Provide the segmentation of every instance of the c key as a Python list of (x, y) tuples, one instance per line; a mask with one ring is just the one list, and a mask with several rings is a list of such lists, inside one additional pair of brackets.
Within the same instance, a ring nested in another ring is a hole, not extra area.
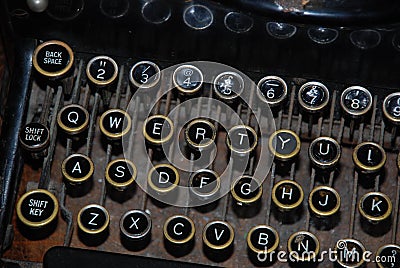
[(164, 238), (164, 243), (167, 251), (172, 255), (176, 257), (184, 256), (190, 252), (193, 248), (194, 244), (195, 226), (192, 220), (188, 217), (184, 215), (175, 215), (168, 218), (165, 223), (163, 228)]
[(121, 242), (127, 249), (136, 251), (145, 248), (149, 243), (151, 239), (151, 235), (152, 223), (150, 216), (145, 212), (141, 210), (130, 210), (123, 215), (120, 221), (120, 232)]

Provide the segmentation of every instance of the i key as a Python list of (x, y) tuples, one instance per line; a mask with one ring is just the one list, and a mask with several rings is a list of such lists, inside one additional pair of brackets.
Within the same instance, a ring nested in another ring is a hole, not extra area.
[(111, 198), (119, 202), (125, 201), (132, 197), (134, 188), (134, 182), (136, 178), (137, 174), (137, 170), (135, 165), (130, 161), (126, 159), (120, 158), (122, 159), (116, 159), (110, 162), (107, 166), (105, 172), (105, 177), (109, 187), (108, 186), (107, 192)]
[(158, 164), (152, 168), (149, 172), (148, 177), (148, 184), (151, 190), (157, 194), (162, 195), (170, 193), (179, 185), (180, 177), (178, 172), (176, 168), (169, 164)]
[(288, 94), (287, 85), (285, 81), (281, 78), (276, 76), (265, 76), (258, 82), (257, 91), (260, 100), (266, 103), (271, 107), (278, 107), (282, 105), (286, 99)]
[(378, 172), (382, 169), (386, 162), (386, 154), (384, 150), (380, 145), (373, 142), (364, 142), (357, 145), (353, 151), (353, 161), (356, 167), (361, 173), (368, 174), (374, 174)]
[(127, 212), (123, 215), (120, 221), (120, 236), (122, 245), (129, 250), (136, 251), (144, 249), (150, 243), (151, 237), (152, 222), (150, 216), (144, 211), (135, 209)]
[(287, 247), (289, 255), (294, 257), (293, 264), (297, 267), (304, 267), (305, 264), (308, 267), (312, 267), (316, 265), (320, 249), (320, 244), (318, 238), (313, 234), (309, 232), (305, 231), (300, 231), (291, 235), (288, 241)]
[(313, 189), (310, 194), (308, 200), (308, 204), (311, 214), (314, 217), (313, 222), (318, 230), (330, 230), (338, 224), (340, 218), (337, 215), (339, 211), (341, 203), (341, 199), (340, 196), (336, 190), (330, 187), (326, 186), (318, 186)]
[(294, 222), (298, 219), (300, 215), (301, 205), (303, 201), (304, 197), (304, 193), (302, 188), (297, 182), (290, 180), (282, 180), (275, 184), (272, 190), (272, 198), (274, 205), (274, 211), (276, 216), (281, 222), (286, 223), (290, 223)]
[(380, 268), (387, 268), (400, 267), (400, 246), (398, 245), (393, 244), (389, 244), (383, 246), (379, 248), (376, 254), (379, 258), (377, 258), (377, 266)]
[(182, 95), (192, 95), (198, 92), (201, 88), (203, 84), (203, 73), (196, 67), (192, 65), (182, 65), (175, 70), (173, 74), (173, 82), (178, 91)]
[(281, 129), (274, 132), (270, 137), (269, 142), (269, 146), (270, 152), (274, 155), (276, 159), (284, 162), (292, 160), (297, 156), (300, 151), (301, 143), (299, 138), (297, 134), (290, 130), (285, 129)]
[(247, 235), (247, 242), (249, 259), (250, 259), (252, 263), (258, 266), (268, 266), (272, 265), (276, 261), (277, 257), (275, 253), (279, 245), (280, 240), (279, 235), (276, 230), (272, 227), (267, 225), (257, 225), (252, 228)]
[(218, 98), (228, 103), (232, 103), (233, 102), (240, 96), (243, 91), (244, 87), (244, 83), (243, 79), (238, 73), (232, 72), (223, 72), (218, 75), (214, 80), (214, 91)]
[(150, 61), (142, 61), (138, 62), (131, 68), (129, 76), (130, 81), (135, 88), (151, 88), (158, 84), (160, 80), (160, 69), (158, 65)]
[(172, 255), (176, 257), (180, 257), (188, 254), (193, 249), (194, 245), (195, 226), (192, 220), (188, 217), (184, 215), (175, 215), (168, 218), (165, 223), (163, 228), (164, 238), (164, 244), (167, 251)]
[(358, 207), (360, 213), (362, 217), (361, 220), (361, 225), (364, 230), (368, 233), (376, 236), (378, 235), (382, 235), (390, 230), (391, 225), (392, 203), (390, 199), (386, 194), (379, 192), (369, 192), (362, 196), (359, 202)]
[(326, 170), (330, 170), (336, 166), (339, 161), (341, 154), (341, 147), (337, 141), (329, 137), (320, 137), (313, 140), (310, 145), (308, 153), (311, 161), (314, 166), (320, 169)]
[(363, 267), (365, 260), (364, 256), (366, 250), (363, 244), (359, 241), (354, 239), (347, 238), (345, 239), (338, 240), (335, 246), (334, 251), (336, 255), (335, 258), (336, 262), (339, 267), (348, 268), (356, 268)]
[(32, 122), (25, 125), (21, 130), (19, 134), (19, 141), (24, 150), (25, 150), (33, 157), (31, 158), (37, 159), (46, 155), (47, 153), (47, 149), (50, 143), (50, 136), (49, 129), (44, 124), (37, 122)]
[(58, 205), (57, 198), (53, 194), (46, 190), (42, 189), (36, 189), (25, 193), (19, 200), (16, 207), (18, 222), (18, 226), (21, 233), (26, 237), (33, 240), (43, 239), (53, 233), (57, 225)]
[(232, 227), (229, 223), (222, 221), (211, 221), (204, 227), (202, 236), (203, 240), (203, 250), (206, 256), (211, 260), (217, 262), (221, 262), (227, 259), (232, 255), (233, 251), (234, 231)]
[(79, 105), (75, 104), (69, 104), (71, 105), (64, 106), (59, 112), (57, 116), (57, 121), (60, 128), (66, 133), (70, 135), (75, 135), (81, 133), (87, 129), (89, 121), (89, 114), (87, 110), (83, 107)]
[(103, 207), (99, 205), (95, 204), (89, 204), (81, 209), (78, 214), (77, 220), (78, 224), (78, 235), (81, 241), (85, 244), (89, 246), (97, 246), (103, 243), (107, 238), (109, 234), (109, 227), (110, 219), (108, 211)]
[(77, 153), (69, 156), (63, 160), (61, 167), (62, 173), (66, 183), (68, 193), (72, 196), (82, 196), (89, 192), (93, 183), (91, 179), (94, 172), (94, 165), (92, 160), (88, 156), (81, 154)]
[(243, 175), (235, 180), (232, 184), (231, 189), (231, 193), (234, 199), (234, 202), (232, 202), (234, 211), (239, 217), (248, 218), (255, 216), (260, 210), (261, 206), (262, 186), (258, 179), (248, 175)]
[(123, 136), (127, 134), (131, 128), (131, 118), (128, 113), (120, 109), (110, 109), (103, 113), (100, 118), (100, 129), (103, 134), (110, 140), (120, 140)]

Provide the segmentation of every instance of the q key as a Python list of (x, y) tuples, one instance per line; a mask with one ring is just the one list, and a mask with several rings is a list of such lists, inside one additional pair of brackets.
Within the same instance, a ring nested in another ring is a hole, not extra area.
[(57, 116), (57, 121), (60, 128), (66, 133), (70, 135), (75, 135), (81, 133), (87, 129), (89, 121), (89, 114), (87, 110), (83, 107), (79, 105), (75, 104), (69, 104), (71, 105), (64, 106), (59, 112)]

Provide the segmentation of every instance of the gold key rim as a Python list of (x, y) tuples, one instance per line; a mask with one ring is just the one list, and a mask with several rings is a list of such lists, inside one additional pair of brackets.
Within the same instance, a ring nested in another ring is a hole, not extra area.
[(311, 237), (314, 241), (316, 245), (316, 248), (314, 252), (312, 252), (312, 254), (307, 256), (306, 258), (303, 258), (297, 254), (293, 254), (293, 257), (300, 261), (304, 262), (308, 262), (311, 261), (316, 258), (316, 257), (319, 253), (320, 249), (320, 244), (319, 240), (313, 233), (306, 231), (300, 231), (293, 233), (289, 238), (287, 244), (287, 246), (289, 253), (294, 251), (291, 244), (292, 242), (297, 236), (304, 235)]
[[(224, 221), (216, 220), (217, 221), (212, 221), (206, 224), (203, 230), (202, 239), (203, 237), (203, 242), (210, 248), (216, 250), (221, 250), (226, 248), (230, 246), (234, 240), (234, 236), (235, 236), (233, 228), (229, 223)], [(224, 225), (228, 228), (230, 237), (228, 241), (222, 245), (214, 245), (208, 241), (206, 234), (207, 229), (212, 225), (214, 225), (215, 224), (219, 224)]]
[(197, 187), (189, 187), (189, 188), (195, 195), (203, 198), (207, 198), (212, 196), (218, 192), (221, 186), (220, 175), (219, 177), (218, 173), (213, 170), (209, 169), (201, 169), (192, 173), (189, 178), (189, 185), (193, 185), (192, 184), (194, 178), (197, 174), (205, 172), (210, 173), (217, 179), (215, 181), (216, 185), (215, 187), (211, 192), (207, 193), (203, 193), (196, 190)]
[[(129, 73), (129, 79), (132, 84), (136, 87), (145, 89), (154, 87), (160, 80), (161, 75), (160, 74), (161, 72), (159, 66), (155, 63), (151, 61), (143, 60), (145, 61), (140, 61), (134, 64), (131, 69)], [(156, 69), (156, 74), (153, 75), (155, 79), (154, 81), (150, 83), (146, 83), (142, 84), (138, 83), (134, 78), (132, 74), (135, 68), (142, 64), (146, 64), (150, 65)]]
[[(189, 122), (190, 123), (186, 126), (185, 133), (185, 139), (189, 146), (195, 149), (201, 149), (205, 148), (209, 146), (213, 143), (215, 142), (217, 131), (214, 124), (209, 121), (205, 119), (199, 118), (201, 119), (195, 119)], [(199, 144), (191, 140), (189, 136), (189, 131), (192, 126), (197, 123), (203, 123), (207, 125), (211, 128), (213, 132), (212, 134), (212, 138), (207, 141), (208, 142), (201, 143)]]
[(349, 238), (345, 238), (337, 241), (336, 245), (335, 243), (334, 251), (336, 255), (336, 257), (337, 263), (338, 263), (344, 268), (354, 268), (361, 267), (364, 263), (365, 261), (363, 257), (361, 255), (359, 259), (360, 259), (356, 264), (352, 265), (348, 265), (342, 262), (340, 257), (338, 257), (338, 249), (344, 249), (338, 247), (342, 245), (338, 245), (340, 241), (341, 242), (346, 243), (345, 246), (347, 245), (348, 242), (358, 245), (362, 251), (363, 252), (367, 251), (366, 250), (363, 244), (359, 241), (355, 239)]
[[(153, 115), (149, 117), (144, 121), (143, 126), (143, 134), (146, 140), (151, 143), (155, 145), (160, 145), (167, 142), (172, 138), (174, 131), (174, 126), (172, 120), (168, 117), (164, 115), (158, 114), (157, 115)], [(155, 118), (160, 118), (166, 121), (167, 121), (170, 126), (170, 131), (166, 137), (159, 139), (152, 138), (147, 132), (146, 128), (147, 124), (148, 123)]]
[[(148, 178), (147, 178), (149, 186), (158, 193), (165, 193), (163, 194), (170, 192), (176, 188), (179, 185), (180, 179), (179, 173), (175, 167), (169, 164), (159, 164), (157, 165), (152, 167), (148, 174)], [(165, 188), (161, 188), (155, 185), (152, 180), (152, 174), (157, 171), (158, 167), (159, 168), (162, 167), (163, 167), (171, 169), (174, 173), (175, 175), (175, 180), (170, 186)]]
[[(108, 228), (110, 220), (110, 217), (108, 211), (103, 206), (96, 204), (89, 204), (84, 207), (79, 211), (77, 219), (78, 227), (83, 231), (88, 234), (92, 234), (92, 235), (101, 233)], [(105, 220), (104, 224), (98, 229), (92, 230), (85, 227), (82, 223), (81, 217), (83, 212), (88, 209), (94, 207), (100, 209), (104, 214), (106, 219)]]
[[(340, 100), (340, 104), (343, 110), (349, 115), (354, 117), (358, 117), (368, 113), (372, 106), (373, 100), (372, 101), (372, 96), (368, 89), (365, 88), (360, 86), (352, 86), (347, 88), (342, 92)], [(352, 90), (358, 90), (362, 91), (367, 94), (370, 100), (368, 106), (362, 110), (361, 111), (357, 111), (351, 110), (347, 107), (344, 105), (344, 101), (347, 94), (347, 93), (351, 91)]]
[[(366, 173), (373, 173), (378, 171), (385, 165), (386, 161), (387, 158), (386, 153), (382, 147), (378, 144), (374, 142), (362, 142), (355, 147), (352, 155), (353, 161), (357, 167)], [(361, 147), (366, 145), (370, 145), (374, 147), (378, 148), (382, 155), (382, 158), (378, 165), (372, 166), (368, 166), (363, 164), (358, 158), (358, 151)]]
[[(283, 161), (287, 161), (293, 158), (299, 154), (301, 147), (301, 142), (299, 137), (294, 131), (287, 129), (280, 129), (271, 134), (268, 144), (270, 151), (278, 160)], [(288, 133), (294, 137), (296, 141), (296, 147), (294, 151), (289, 154), (282, 154), (277, 152), (273, 144), (273, 142), (274, 138), (278, 136), (281, 133)]]
[[(280, 104), (287, 98), (288, 91), (286, 82), (281, 78), (281, 77), (269, 75), (271, 76), (266, 76), (260, 79), (257, 85), (257, 94), (260, 100), (266, 103), (272, 107), (278, 106)], [(283, 91), (284, 91), (281, 97), (273, 101), (269, 101), (268, 99), (264, 97), (260, 90), (262, 84), (268, 80), (275, 80), (279, 81), (282, 85), (283, 87)]]
[[(118, 66), (114, 59), (111, 58), (111, 57), (103, 55), (102, 55), (92, 58), (88, 63), (86, 69), (86, 74), (89, 80), (94, 84), (101, 87), (109, 85), (114, 82), (117, 77), (118, 73)], [(92, 75), (90, 72), (91, 65), (96, 61), (103, 59), (108, 61), (112, 64), (114, 68), (114, 72), (110, 79), (104, 80), (99, 80), (92, 76)]]
[[(251, 126), (245, 125), (237, 125), (229, 129), (229, 130), (226, 136), (226, 143), (229, 149), (233, 152), (239, 154), (244, 154), (252, 152), (257, 146), (258, 144), (258, 137), (257, 133)], [(235, 148), (232, 145), (230, 137), (230, 133), (231, 133), (237, 129), (244, 129), (248, 130), (253, 134), (254, 140), (253, 144), (248, 148), (243, 150)]]
[[(89, 122), (89, 114), (87, 110), (83, 106), (76, 104), (71, 104), (64, 106), (58, 113), (57, 118), (57, 122), (60, 127), (66, 132), (71, 135), (75, 135), (81, 133), (85, 130), (87, 129)], [(73, 128), (66, 126), (62, 121), (61, 116), (64, 111), (69, 108), (73, 108), (72, 107), (80, 109), (85, 115), (85, 120), (83, 124), (77, 127), (73, 127)]]
[[(239, 177), (234, 181), (232, 182), (231, 187), (231, 193), (235, 200), (242, 203), (246, 204), (250, 204), (255, 202), (261, 198), (263, 192), (262, 185), (258, 179), (252, 176), (248, 175), (244, 175)], [(257, 185), (258, 183), (257, 191), (258, 189), (258, 193), (253, 198), (247, 199), (243, 198), (238, 195), (234, 189), (234, 188), (238, 182), (245, 178), (249, 178), (252, 180), (256, 181)]]
[[(133, 162), (127, 159), (123, 158), (118, 158), (108, 163), (105, 172), (105, 177), (108, 183), (113, 186), (113, 187), (122, 189), (132, 184), (135, 180), (137, 176), (137, 169)], [(127, 164), (127, 165), (131, 167), (127, 169), (131, 172), (132, 172), (131, 177), (130, 179), (125, 182), (117, 182), (110, 177), (109, 173), (111, 166), (119, 162), (123, 162)]]
[[(325, 217), (333, 215), (339, 211), (341, 204), (341, 199), (339, 194), (334, 188), (327, 186), (317, 186), (310, 192), (309, 196), (308, 201), (310, 208), (313, 212), (319, 216)], [(330, 192), (334, 194), (337, 200), (335, 207), (332, 210), (328, 211), (321, 211), (317, 209), (314, 205), (312, 201), (313, 196), (320, 190), (325, 190)]]
[[(385, 194), (381, 192), (371, 192), (364, 194), (360, 199), (360, 200), (358, 204), (358, 208), (361, 215), (368, 220), (373, 222), (377, 222), (385, 220), (390, 217), (393, 208), (392, 203), (389, 197)], [(365, 199), (370, 196), (379, 196), (383, 197), (386, 201), (388, 205), (388, 209), (387, 210), (383, 215), (379, 216), (372, 216), (367, 213), (363, 208), (363, 203)]]
[[(320, 111), (326, 107), (329, 102), (330, 98), (330, 96), (328, 88), (323, 84), (319, 82), (313, 81), (305, 83), (301, 86), (298, 92), (298, 100), (301, 106), (305, 109), (311, 113)], [(302, 92), (308, 87), (313, 85), (317, 86), (323, 89), (324, 92), (326, 96), (326, 99), (320, 105), (314, 106), (309, 105), (303, 101), (303, 99), (301, 97)]]
[(394, 92), (385, 97), (384, 102), (383, 100), (382, 108), (383, 112), (387, 119), (391, 121), (393, 123), (397, 125), (400, 124), (400, 118), (396, 118), (391, 115), (388, 111), (386, 106), (391, 98), (395, 97), (399, 97), (400, 99), (400, 92)]
[[(194, 223), (188, 216), (182, 215), (174, 215), (170, 217), (169, 217), (164, 224), (163, 228), (163, 232), (166, 239), (171, 242), (175, 244), (184, 244), (188, 242), (194, 238), (195, 232), (195, 227)], [(167, 227), (168, 229), (168, 224), (173, 220), (178, 218), (186, 220), (190, 224), (191, 228), (191, 232), (190, 232), (189, 236), (181, 240), (178, 240), (171, 237), (168, 232)]]
[[(300, 184), (292, 180), (282, 180), (277, 183), (274, 186), (272, 190), (272, 199), (275, 204), (281, 209), (286, 211), (294, 209), (301, 205), (303, 201), (304, 197), (304, 192)], [(291, 184), (295, 186), (299, 190), (300, 194), (299, 200), (298, 200), (293, 204), (287, 205), (280, 202), (276, 197), (276, 192), (279, 186), (283, 184)]]
[[(253, 227), (252, 227), (247, 235), (246, 239), (248, 247), (254, 252), (258, 254), (269, 253), (273, 252), (274, 251), (278, 248), (280, 240), (278, 232), (272, 227), (268, 225), (258, 225)], [(251, 240), (251, 235), (258, 229), (267, 229), (269, 230), (274, 234), (275, 238), (275, 242), (272, 247), (268, 248), (267, 247), (267, 251), (258, 249), (254, 246)]]
[[(129, 132), (132, 124), (131, 118), (127, 112), (121, 109), (112, 109), (105, 111), (101, 116), (99, 122), (100, 129), (102, 133), (108, 137), (110, 139), (114, 140), (122, 138), (125, 135)], [(107, 115), (114, 112), (123, 114), (124, 120), (123, 125), (126, 119), (126, 123), (127, 122), (126, 126), (121, 132), (117, 133), (112, 133), (105, 129), (103, 121)]]
[[(174, 71), (172, 77), (174, 86), (178, 89), (179, 93), (183, 94), (190, 95), (194, 94), (200, 90), (203, 84), (204, 80), (203, 74), (200, 69), (193, 65), (187, 64), (177, 67)], [(183, 68), (188, 68), (193, 69), (199, 73), (200, 75), (200, 79), (199, 84), (196, 88), (192, 89), (186, 89), (180, 86), (176, 80), (176, 73), (182, 69), (185, 69)]]
[[(82, 183), (92, 177), (94, 172), (94, 164), (90, 157), (87, 156), (83, 154), (78, 153), (74, 153), (76, 154), (73, 154), (64, 159), (62, 163), (62, 173), (66, 180), (67, 179), (70, 183), (77, 184)], [(89, 172), (82, 177), (78, 178), (70, 176), (67, 171), (66, 168), (66, 166), (67, 162), (76, 157), (81, 157), (88, 161), (90, 167), (89, 168)]]

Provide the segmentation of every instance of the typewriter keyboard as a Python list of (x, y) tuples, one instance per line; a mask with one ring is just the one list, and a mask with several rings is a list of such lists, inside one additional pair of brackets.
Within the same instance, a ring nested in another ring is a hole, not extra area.
[(58, 41), (40, 43), (33, 56), (32, 87), (25, 124), (20, 131), (20, 146), (24, 156), (24, 166), (12, 222), (14, 236), (3, 258), (39, 263), (50, 248), (59, 246), (132, 255), (211, 266), (241, 267), (262, 266), (287, 267), (333, 267), (334, 263), (339, 267), (400, 267), (400, 254), (398, 224), (400, 181), (398, 174), (398, 126), (400, 122), (400, 94), (393, 89), (367, 87), (361, 84), (346, 85), (329, 81), (247, 71), (209, 62), (166, 62), (153, 59), (124, 58), (75, 52), (65, 43)]

